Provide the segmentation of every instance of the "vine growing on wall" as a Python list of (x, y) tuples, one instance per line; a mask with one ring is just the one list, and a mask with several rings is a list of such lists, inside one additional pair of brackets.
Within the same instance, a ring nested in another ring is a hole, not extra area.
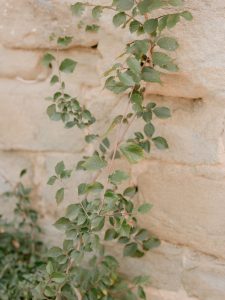
[[(154, 118), (165, 119), (170, 117), (170, 110), (166, 107), (162, 107), (153, 102), (146, 103), (145, 98), (146, 84), (161, 83), (161, 73), (178, 72), (178, 67), (174, 61), (172, 53), (177, 49), (179, 45), (176, 39), (171, 36), (170, 30), (182, 19), (192, 20), (191, 12), (180, 10), (183, 0), (114, 0), (111, 5), (98, 5), (86, 2), (78, 2), (71, 6), (71, 12), (81, 20), (80, 26), (85, 26), (86, 31), (95, 32), (99, 30), (99, 20), (106, 10), (112, 11), (113, 15), (112, 21), (116, 29), (120, 27), (132, 34), (133, 38), (125, 47), (124, 51), (109, 70), (105, 72), (105, 88), (117, 95), (123, 94), (127, 96), (125, 111), (109, 122), (108, 130), (97, 133), (92, 125), (97, 121), (92, 114), (75, 96), (68, 94), (64, 74), (74, 72), (77, 62), (70, 58), (66, 58), (60, 61), (57, 53), (46, 53), (42, 61), (48, 68), (55, 64), (58, 71), (51, 77), (51, 85), (56, 85), (56, 90), (53, 96), (48, 98), (52, 102), (47, 109), (47, 114), (51, 120), (64, 122), (66, 128), (77, 127), (83, 131), (85, 142), (93, 145), (94, 150), (92, 154), (85, 155), (77, 164), (75, 169), (66, 167), (63, 161), (59, 162), (55, 168), (55, 174), (49, 178), (48, 184), (53, 186), (55, 182), (61, 182), (71, 177), (73, 172), (89, 172), (93, 173), (92, 180), (80, 184), (75, 196), (76, 200), (67, 207), (65, 215), (56, 221), (55, 227), (64, 232), (65, 236), (62, 247), (52, 247), (48, 252), (49, 259), (46, 268), (46, 280), (40, 284), (36, 290), (36, 299), (119, 300), (146, 299), (144, 287), (148, 282), (148, 278), (141, 275), (129, 280), (122, 274), (118, 260), (112, 254), (110, 250), (113, 241), (121, 245), (124, 257), (142, 258), (146, 252), (159, 245), (159, 240), (138, 224), (138, 218), (150, 211), (151, 203), (143, 203), (137, 207), (135, 199), (138, 190), (137, 186), (129, 185), (129, 174), (115, 163), (119, 159), (124, 158), (131, 164), (139, 163), (144, 157), (150, 154), (152, 146), (160, 150), (169, 148), (165, 138), (155, 134)], [(127, 132), (136, 120), (142, 121), (143, 126), (142, 130), (133, 132), (132, 136), (127, 136)], [(68, 46), (72, 39), (69, 35), (57, 39), (59, 51), (62, 46)], [(59, 205), (64, 197), (64, 186), (56, 191), (56, 200)], [(84, 24), (82, 17), (84, 12), (89, 13), (94, 22), (90, 24)]]

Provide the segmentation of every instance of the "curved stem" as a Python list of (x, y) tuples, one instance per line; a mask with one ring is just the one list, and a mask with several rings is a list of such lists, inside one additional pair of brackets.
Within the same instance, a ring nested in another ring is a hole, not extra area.
[[(104, 9), (106, 9), (114, 11), (118, 13), (120, 13), (113, 7), (108, 5), (104, 5), (92, 4), (87, 2), (83, 4), (86, 6), (91, 7), (101, 6)], [(138, 22), (142, 24), (143, 26), (143, 23), (142, 23), (137, 19), (131, 15), (125, 12), (123, 12), (126, 16), (130, 18), (130, 20), (133, 20)]]

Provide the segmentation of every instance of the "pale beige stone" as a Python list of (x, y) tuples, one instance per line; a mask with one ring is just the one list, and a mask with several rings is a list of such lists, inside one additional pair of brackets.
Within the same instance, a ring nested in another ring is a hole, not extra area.
[(151, 288), (147, 289), (146, 293), (149, 298), (149, 299), (154, 300), (197, 300), (197, 298), (195, 298), (187, 296), (186, 292), (182, 290), (178, 291), (179, 292), (174, 292), (163, 290), (159, 290)]
[(182, 278), (183, 285), (188, 294), (188, 295), (197, 297), (198, 299), (211, 300), (223, 300), (225, 296), (225, 280), (224, 282), (225, 274), (225, 261), (220, 261), (215, 259), (215, 257), (209, 257), (195, 253), (190, 251), (186, 251), (183, 258), (184, 264), (184, 270)]
[(205, 175), (205, 167), (203, 174), (201, 166), (197, 167), (154, 161), (146, 161), (141, 165), (134, 167), (133, 172), (139, 186), (140, 194), (139, 202), (146, 201), (152, 203), (154, 207), (150, 216), (141, 218), (141, 222), (146, 226), (154, 231), (160, 238), (177, 244), (186, 245), (207, 253), (220, 257), (225, 257), (224, 253), (225, 235), (224, 203), (225, 186), (224, 182), (225, 170), (222, 166), (208, 167), (208, 173), (217, 174), (217, 178), (214, 176)]

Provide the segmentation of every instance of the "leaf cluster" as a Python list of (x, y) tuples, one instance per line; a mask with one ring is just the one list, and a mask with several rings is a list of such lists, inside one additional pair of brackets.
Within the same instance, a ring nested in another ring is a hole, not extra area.
[[(81, 129), (85, 129), (85, 142), (92, 145), (94, 149), (92, 154), (84, 154), (82, 159), (78, 162), (75, 169), (66, 169), (64, 162), (59, 162), (55, 168), (55, 174), (49, 178), (48, 184), (53, 185), (56, 181), (60, 182), (72, 176), (73, 171), (84, 173), (91, 172), (93, 179), (79, 185), (74, 197), (74, 202), (67, 207), (65, 214), (56, 221), (55, 227), (63, 232), (65, 236), (62, 245), (49, 249), (49, 259), (46, 268), (46, 279), (37, 286), (37, 299), (118, 300), (128, 300), (146, 299), (144, 287), (149, 281), (144, 275), (128, 280), (127, 276), (122, 274), (119, 261), (112, 255), (110, 249), (111, 245), (117, 245), (121, 248), (124, 257), (140, 258), (153, 248), (159, 246), (159, 240), (147, 230), (139, 226), (139, 219), (149, 212), (152, 207), (149, 202), (138, 204), (137, 198), (138, 187), (129, 183), (130, 175), (122, 168), (116, 168), (114, 162), (124, 157), (131, 164), (137, 164), (150, 153), (153, 146), (160, 150), (167, 149), (169, 145), (164, 137), (158, 135), (155, 123), (157, 117), (162, 122), (171, 116), (169, 108), (160, 106), (156, 103), (146, 101), (146, 85), (162, 84), (162, 74), (179, 71), (175, 62), (173, 52), (177, 50), (179, 45), (175, 38), (170, 35), (170, 30), (182, 20), (192, 20), (192, 15), (179, 7), (183, 5), (183, 0), (113, 0), (112, 5), (95, 5), (91, 3), (77, 2), (71, 6), (72, 14), (83, 21), (82, 17), (85, 11), (90, 13), (94, 23), (86, 25), (86, 30), (94, 34), (100, 29), (99, 20), (106, 9), (113, 12), (112, 22), (116, 28), (128, 30), (134, 37), (131, 42), (126, 45), (124, 51), (113, 66), (104, 73), (105, 79), (104, 88), (116, 94), (128, 95), (126, 111), (114, 118), (105, 132), (96, 132), (91, 125), (96, 121), (91, 112), (81, 105), (77, 98), (69, 95), (65, 90), (65, 83), (62, 79), (63, 73), (72, 73), (76, 67), (76, 62), (68, 58), (60, 62), (58, 58), (49, 53), (45, 55), (43, 63), (50, 68), (55, 63), (58, 70), (58, 75), (52, 75), (51, 84), (57, 84), (58, 88), (53, 97), (48, 98), (53, 102), (46, 111), (52, 120), (62, 120), (67, 128), (75, 126)], [(135, 132), (127, 138), (127, 133), (137, 119), (143, 128)], [(62, 187), (56, 191), (56, 201), (59, 205), (64, 198), (64, 188)], [(68, 37), (62, 37), (56, 41), (59, 47), (66, 46), (72, 40)], [(150, 16), (154, 10), (154, 19)], [(167, 8), (171, 8), (169, 14)]]
[[(32, 292), (35, 287), (42, 278), (43, 272), (40, 270), (44, 267), (46, 260), (44, 255), (45, 251), (45, 247), (40, 239), (40, 234), (41, 230), (38, 224), (38, 212), (31, 207), (30, 198), (31, 189), (24, 186), (22, 182), (20, 182), (10, 191), (5, 193), (4, 197), (16, 199), (17, 200), (12, 221), (5, 220), (2, 215), (0, 218), (0, 299), (5, 300), (17, 299), (18, 300), (29, 300), (33, 299)], [(20, 175), (24, 175), (25, 170), (23, 170)]]

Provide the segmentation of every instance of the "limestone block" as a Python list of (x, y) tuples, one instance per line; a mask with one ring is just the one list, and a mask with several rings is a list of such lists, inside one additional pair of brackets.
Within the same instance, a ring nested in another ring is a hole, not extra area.
[[(225, 257), (224, 252), (225, 237), (224, 200), (225, 186), (224, 182), (225, 170), (222, 166), (214, 167), (207, 167), (208, 175), (205, 171), (206, 167), (191, 167), (183, 165), (178, 165), (155, 161), (149, 161), (133, 168), (133, 175), (137, 180), (139, 187), (140, 202), (149, 202), (154, 205), (151, 215), (144, 217), (140, 220), (147, 228), (151, 228), (159, 237), (170, 242), (190, 246), (200, 251), (214, 255), (218, 257)], [(209, 176), (210, 172), (213, 175)], [(218, 175), (214, 176), (215, 172)]]
[(183, 285), (188, 294), (188, 295), (197, 297), (198, 299), (205, 300), (223, 300), (225, 296), (225, 261), (221, 261), (217, 260), (213, 257), (208, 257), (203, 255), (199, 255), (199, 253), (195, 253), (187, 250), (184, 256), (184, 270), (182, 278)]
[(131, 259), (122, 257), (121, 253), (122, 251), (121, 247), (115, 246), (115, 243), (110, 243), (109, 252), (113, 252), (117, 258), (121, 260), (122, 270), (130, 276), (145, 275), (150, 276), (151, 288), (147, 288), (147, 293), (149, 299), (160, 300), (172, 300), (176, 299), (183, 300), (222, 300), (225, 295), (225, 267), (224, 269), (225, 260), (217, 259), (215, 257), (204, 254), (182, 246), (175, 245), (162, 241), (161, 245), (148, 253), (140, 259)]
[(0, 45), (0, 62), (1, 66), (0, 73), (0, 78), (10, 78), (8, 79), (20, 78), (24, 80), (28, 80), (41, 81), (47, 78), (49, 71), (45, 67), (40, 64), (41, 59), (43, 54), (39, 51), (26, 51), (19, 49), (14, 50), (10, 49), (7, 49)]
[[(6, 1), (0, 0), (1, 7), (0, 38), (5, 47), (6, 46), (12, 48), (36, 49), (39, 48), (55, 48), (55, 42), (51, 42), (49, 38), (53, 33), (59, 36), (66, 35), (75, 36), (73, 45), (90, 46), (97, 44), (97, 36), (92, 34), (84, 35), (85, 29), (77, 30), (79, 20), (73, 17), (69, 8), (69, 4), (73, 1), (64, 1), (56, 0), (52, 1), (40, 0), (31, 1), (25, 0), (21, 0), (19, 6), (15, 5), (15, 1), (11, 0)], [(21, 18), (21, 10), (23, 13), (23, 18)], [(77, 34), (73, 34), (75, 30)]]
[(190, 100), (182, 98), (152, 97), (148, 97), (150, 101), (156, 101), (157, 105), (162, 106), (166, 106), (171, 109), (172, 117), (166, 120), (160, 120), (156, 118), (154, 122), (156, 125), (156, 135), (160, 135), (166, 138), (169, 144), (169, 150), (161, 151), (152, 146), (152, 152), (153, 158), (187, 164), (215, 164), (224, 162), (224, 150), (223, 135), (224, 129), (225, 107), (223, 99), (209, 98), (202, 100)]
[(82, 148), (82, 136), (78, 130), (74, 129), (66, 131), (61, 123), (50, 121), (46, 113), (46, 109), (48, 105), (47, 101), (43, 100), (48, 94), (48, 87), (45, 83), (33, 84), (29, 85), (24, 83), (8, 80), (0, 80), (1, 89), (1, 95), (0, 108), (1, 112), (0, 125), (1, 130), (0, 141), (0, 149), (21, 149), (41, 151), (80, 151)]
[[(202, 1), (197, 1), (186, 2), (184, 9), (190, 9), (194, 16), (194, 21), (190, 23), (183, 22), (172, 32), (167, 34), (173, 34), (179, 38), (180, 48), (175, 55), (180, 66), (181, 72), (177, 75), (166, 75), (163, 88), (156, 85), (151, 85), (150, 90), (151, 93), (158, 93), (169, 96), (188, 97), (204, 97), (208, 92), (221, 91), (224, 85), (223, 81), (224, 75), (223, 54), (222, 52), (215, 55), (215, 49), (222, 47), (225, 42), (223, 38), (224, 34), (224, 28), (220, 25), (223, 21), (223, 16), (224, 0), (216, 0), (213, 4), (207, 0)], [(115, 43), (115, 58), (118, 50), (125, 41), (129, 41), (129, 35), (125, 36), (124, 31), (116, 30), (112, 26), (109, 12), (101, 21), (102, 31), (98, 34), (84, 34), (84, 28), (79, 29), (76, 24), (80, 21), (72, 16), (68, 6), (74, 1), (34, 1), (22, 0), (19, 6), (15, 6), (12, 0), (2, 1), (0, 32), (1, 41), (5, 46), (13, 48), (19, 47), (26, 48), (55, 48), (55, 42), (50, 42), (49, 37), (53, 32), (57, 35), (74, 35), (74, 40), (72, 46), (91, 46), (99, 42), (102, 55), (110, 56), (102, 49), (105, 49), (104, 44), (108, 43), (108, 38), (104, 41), (105, 37), (109, 36), (111, 40), (121, 40), (121, 45)], [(84, 21), (91, 22), (92, 20), (85, 13)], [(23, 18), (20, 17), (19, 11), (23, 10)], [(210, 24), (208, 21), (208, 14), (210, 10)]]
[(113, 253), (121, 263), (122, 267), (121, 268), (126, 275), (131, 278), (141, 275), (146, 275), (150, 277), (150, 282), (152, 287), (159, 289), (163, 289), (175, 292), (179, 291), (182, 287), (181, 276), (182, 278), (183, 265), (182, 260), (183, 250), (182, 248), (162, 241), (160, 247), (154, 249), (148, 252), (141, 258), (135, 258), (123, 257), (123, 247), (116, 242), (106, 243), (108, 253)]
[(197, 300), (199, 299), (187, 296), (186, 292), (183, 290), (177, 291), (179, 292), (175, 292), (164, 290), (158, 290), (153, 288), (149, 288), (145, 290), (148, 298), (152, 300)]

